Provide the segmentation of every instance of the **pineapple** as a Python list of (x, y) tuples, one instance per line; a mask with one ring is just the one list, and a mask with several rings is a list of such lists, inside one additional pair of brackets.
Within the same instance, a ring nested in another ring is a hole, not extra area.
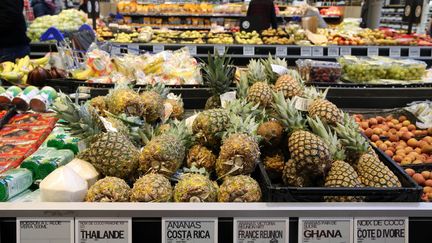
[(281, 150), (274, 150), (276, 151), (271, 151), (266, 153), (263, 157), (263, 163), (265, 168), (267, 172), (271, 178), (281, 178), (282, 176), (282, 172), (284, 168), (285, 164), (284, 156)]
[(303, 93), (303, 87), (299, 81), (297, 80), (292, 76), (288, 74), (284, 74), (279, 77), (276, 82), (274, 87), (274, 91), (277, 92), (282, 92), (285, 98), (292, 98), (295, 96), (301, 96)]
[(306, 130), (306, 121), (298, 110), (294, 107), (294, 103), (290, 100), (286, 101), (282, 93), (280, 92), (274, 94), (275, 98), (275, 102), (274, 106), (277, 113), (278, 119), (288, 130), (288, 147), (291, 157), (296, 163), (296, 167), (297, 171), (306, 171), (313, 176), (322, 176), (326, 167), (328, 166), (331, 161), (330, 151), (327, 143), (320, 137)]
[(235, 115), (231, 115), (232, 126), (223, 134), (223, 143), (220, 149), (219, 157), (216, 162), (216, 172), (219, 178), (221, 178), (230, 175), (249, 174), (253, 172), (260, 156), (260, 152), (256, 134), (257, 124), (254, 117), (250, 115), (244, 119)]
[(209, 54), (208, 57), (208, 61), (202, 69), (203, 71), (203, 76), (204, 84), (208, 86), (212, 95), (207, 101), (205, 107), (206, 111), (208, 109), (220, 108), (221, 104), (220, 95), (226, 92), (228, 92), (233, 81), (235, 72), (235, 68), (232, 64), (231, 58), (227, 57), (226, 54), (222, 55), (217, 54), (213, 56)]
[(192, 125), (192, 130), (198, 142), (202, 145), (208, 146), (214, 148), (218, 147), (220, 143), (220, 139), (216, 134), (224, 131), (228, 128), (230, 124), (230, 120), (228, 111), (221, 109), (211, 109), (202, 112), (198, 114)]
[(139, 151), (132, 143), (128, 137), (122, 132), (107, 132), (107, 129), (96, 113), (94, 109), (87, 105), (79, 106), (75, 104), (66, 95), (61, 94), (58, 99), (54, 102), (53, 107), (56, 112), (58, 117), (62, 120), (61, 124), (65, 126), (67, 131), (73, 136), (80, 138), (87, 145), (87, 149), (78, 154), (78, 157), (93, 164), (100, 173), (106, 176), (113, 176), (125, 179), (138, 168), (138, 161)]
[(135, 202), (167, 202), (171, 201), (172, 197), (173, 191), (170, 181), (164, 176), (160, 174), (155, 174), (151, 173), (144, 176), (140, 178), (135, 182), (131, 191), (130, 201)]
[(401, 184), (397, 176), (373, 153), (369, 151), (370, 146), (365, 137), (361, 135), (358, 125), (353, 118), (346, 114), (344, 115), (344, 124), (337, 123), (336, 127), (334, 128), (341, 140), (341, 142), (351, 157), (350, 163), (357, 171), (361, 182), (368, 187), (401, 187)]
[(99, 115), (104, 116), (105, 116), (105, 112), (107, 109), (107, 105), (104, 96), (98, 96), (94, 98), (93, 98), (89, 101), (89, 105), (91, 106), (96, 110)]
[(142, 117), (145, 111), (144, 108), (144, 104), (138, 93), (124, 85), (117, 85), (114, 89), (110, 91), (105, 100), (109, 112), (118, 115), (124, 113), (133, 116), (138, 116)]
[(301, 172), (297, 170), (297, 163), (294, 159), (289, 159), (285, 164), (282, 172), (282, 176), (283, 182), (287, 185), (297, 187), (305, 187), (310, 186), (312, 185), (311, 178), (309, 178), (309, 176), (304, 173), (299, 173)]
[(95, 184), (91, 186), (87, 192), (85, 199), (86, 202), (128, 202), (130, 196), (131, 190), (127, 183), (123, 180), (119, 178), (113, 177), (105, 177), (105, 178), (98, 180)]
[(185, 111), (184, 110), (184, 104), (182, 98), (181, 100), (181, 96), (177, 96), (171, 93), (170, 93), (165, 101), (165, 105), (167, 104), (171, 105), (172, 109), (172, 113), (170, 114), (170, 118), (180, 120), (182, 119)]
[(271, 104), (273, 99), (272, 94), (272, 90), (267, 82), (266, 78), (264, 65), (258, 61), (254, 60), (251, 60), (248, 66), (248, 72), (247, 76), (249, 81), (252, 85), (247, 92), (247, 100), (252, 103), (258, 104), (262, 107), (269, 107)]
[(94, 165), (98, 172), (106, 176), (113, 176), (125, 179), (129, 178), (134, 173), (138, 167), (139, 150), (134, 146), (127, 136), (118, 132), (109, 132), (105, 133), (102, 133), (95, 136), (93, 141), (86, 150), (78, 154), (78, 158), (89, 162)]
[(216, 155), (209, 149), (204, 146), (198, 144), (193, 146), (192, 146), (189, 151), (187, 157), (187, 165), (189, 169), (193, 166), (194, 166), (198, 168), (204, 168), (209, 172), (213, 171), (215, 166), (216, 160)]
[(174, 189), (174, 202), (215, 202), (217, 199), (217, 192), (218, 188), (216, 183), (210, 180), (207, 174), (204, 174), (205, 170), (197, 171), (194, 167), (189, 171), (187, 169), (186, 173), (181, 175), (179, 181), (176, 185)]
[(257, 202), (261, 201), (262, 194), (261, 189), (258, 183), (254, 179), (249, 176), (243, 175), (239, 175), (235, 176), (230, 176), (225, 179), (219, 189), (218, 194), (218, 202)]
[(261, 62), (263, 64), (264, 68), (264, 72), (266, 76), (268, 81), (270, 84), (274, 84), (278, 78), (278, 74), (273, 71), (272, 65), (276, 65), (281, 66), (285, 68), (287, 68), (287, 63), (285, 59), (281, 59), (277, 57), (274, 60), (270, 54), (269, 55), (267, 59), (262, 59)]
[(266, 147), (269, 147), (274, 148), (280, 145), (282, 139), (283, 133), (283, 128), (282, 124), (278, 121), (274, 120), (270, 120), (260, 124), (257, 130), (257, 134), (262, 138), (262, 141)]
[[(332, 163), (332, 166), (325, 180), (325, 187), (363, 187), (358, 175), (352, 166), (345, 162), (341, 160), (337, 160)], [(349, 196), (329, 196), (324, 199), (329, 202), (359, 202), (363, 201), (363, 197)]]
[(305, 96), (313, 100), (310, 104), (308, 108), (308, 113), (311, 118), (316, 116), (320, 118), (324, 122), (330, 125), (334, 125), (337, 123), (341, 123), (343, 119), (343, 114), (341, 110), (335, 105), (329, 101), (325, 99), (328, 89), (326, 89), (323, 93), (319, 93), (314, 87), (310, 87), (305, 90)]
[(160, 135), (153, 137), (143, 148), (139, 159), (140, 169), (144, 174), (151, 172), (161, 173), (169, 177), (179, 169), (185, 158), (186, 150), (189, 145), (191, 137), (188, 131), (184, 121), (182, 122), (178, 122), (168, 131)]
[(157, 83), (156, 85), (150, 87), (145, 91), (140, 94), (142, 101), (144, 109), (144, 115), (146, 122), (151, 123), (156, 121), (164, 117), (164, 101), (169, 91), (169, 90), (165, 88), (165, 85), (161, 83)]

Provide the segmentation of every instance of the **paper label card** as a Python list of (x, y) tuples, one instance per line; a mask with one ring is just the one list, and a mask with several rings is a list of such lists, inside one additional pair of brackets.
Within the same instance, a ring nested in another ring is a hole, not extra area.
[(340, 47), (340, 55), (343, 56), (347, 55), (351, 55), (351, 47), (350, 47), (342, 46), (344, 47)]
[(225, 52), (225, 46), (216, 45), (215, 47), (214, 45), (214, 54), (218, 53), (219, 55), (223, 55)]
[(409, 50), (409, 57), (413, 58), (417, 58), (420, 57), (420, 48), (418, 47), (410, 47)]
[(131, 218), (77, 218), (75, 221), (75, 237), (78, 243), (132, 243), (132, 225)]
[(389, 54), (390, 57), (400, 57), (401, 55), (401, 48), (399, 47), (390, 47)]
[(328, 48), (328, 56), (330, 56), (334, 57), (339, 56), (339, 47), (331, 46), (329, 47)]
[(388, 243), (408, 243), (408, 217), (388, 217), (384, 218), (354, 218), (354, 243), (379, 243), (383, 242)]
[(246, 45), (243, 48), (243, 54), (247, 56), (251, 56), (255, 55), (255, 48), (254, 46)]
[(285, 218), (234, 218), (234, 242), (237, 243), (288, 243), (289, 239), (289, 219)]
[(189, 53), (194, 56), (195, 55), (197, 55), (197, 46), (188, 46)]
[(312, 55), (316, 57), (322, 57), (324, 54), (323, 47), (316, 46), (318, 47), (313, 47), (312, 50)]
[(353, 243), (353, 218), (299, 218), (299, 225), (298, 242), (301, 243)]
[(367, 51), (367, 55), (370, 56), (379, 56), (379, 48), (377, 47), (368, 47)]
[(288, 52), (287, 54), (287, 47), (285, 46), (277, 46), (276, 49), (276, 56), (281, 57), (287, 56)]
[(153, 48), (153, 52), (156, 53), (163, 52), (164, 50), (164, 46), (162, 45), (154, 45)]
[(217, 218), (162, 218), (162, 243), (217, 243), (217, 222)]
[(312, 51), (311, 47), (307, 46), (302, 46), (301, 49), (301, 56), (305, 56), (308, 57), (312, 56)]
[(73, 229), (74, 225), (74, 221), (73, 218), (17, 218), (16, 224), (17, 232), (17, 243), (74, 243), (74, 233)]

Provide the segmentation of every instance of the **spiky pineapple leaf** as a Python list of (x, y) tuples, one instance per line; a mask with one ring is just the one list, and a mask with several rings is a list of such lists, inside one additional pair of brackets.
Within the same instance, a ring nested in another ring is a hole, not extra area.
[(212, 55), (209, 52), (207, 62), (202, 68), (203, 74), (203, 80), (205, 85), (209, 86), (212, 95), (220, 95), (228, 91), (229, 91), (231, 85), (233, 81), (235, 72), (235, 68), (230, 57), (227, 57), (226, 52), (222, 55), (218, 54)]
[(286, 100), (282, 92), (273, 92), (274, 102), (273, 107), (276, 112), (275, 118), (280, 121), (288, 132), (291, 133), (297, 130), (304, 130), (306, 127), (306, 119), (304, 119), (303, 115), (300, 111), (296, 109), (293, 100), (287, 99)]

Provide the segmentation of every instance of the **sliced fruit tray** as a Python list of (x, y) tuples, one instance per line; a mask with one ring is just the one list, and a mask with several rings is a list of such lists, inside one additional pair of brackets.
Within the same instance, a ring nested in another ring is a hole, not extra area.
[(324, 201), (324, 197), (329, 196), (365, 196), (365, 201), (370, 202), (419, 202), (422, 194), (422, 189), (411, 177), (407, 175), (401, 167), (400, 167), (386, 155), (378, 149), (374, 148), (379, 157), (392, 172), (397, 176), (403, 186), (399, 188), (374, 188), (370, 187), (356, 188), (342, 187), (338, 188), (320, 187), (294, 187), (286, 186), (280, 181), (272, 181), (269, 176), (262, 163), (259, 163), (257, 170), (258, 172), (256, 176), (260, 182), (263, 191), (264, 201), (273, 202), (319, 202)]

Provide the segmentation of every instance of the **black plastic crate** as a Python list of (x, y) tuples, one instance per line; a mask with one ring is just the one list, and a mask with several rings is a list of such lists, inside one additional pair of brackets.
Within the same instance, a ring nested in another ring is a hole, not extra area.
[(416, 184), (414, 180), (405, 173), (404, 170), (383, 153), (377, 149), (375, 150), (379, 157), (399, 179), (402, 185), (400, 188), (373, 188), (369, 187), (357, 188), (342, 188), (314, 187), (294, 187), (286, 186), (280, 181), (271, 181), (262, 163), (259, 164), (257, 176), (262, 188), (264, 201), (273, 202), (323, 202), (325, 196), (364, 196), (366, 202), (419, 202), (422, 192), (422, 187)]

